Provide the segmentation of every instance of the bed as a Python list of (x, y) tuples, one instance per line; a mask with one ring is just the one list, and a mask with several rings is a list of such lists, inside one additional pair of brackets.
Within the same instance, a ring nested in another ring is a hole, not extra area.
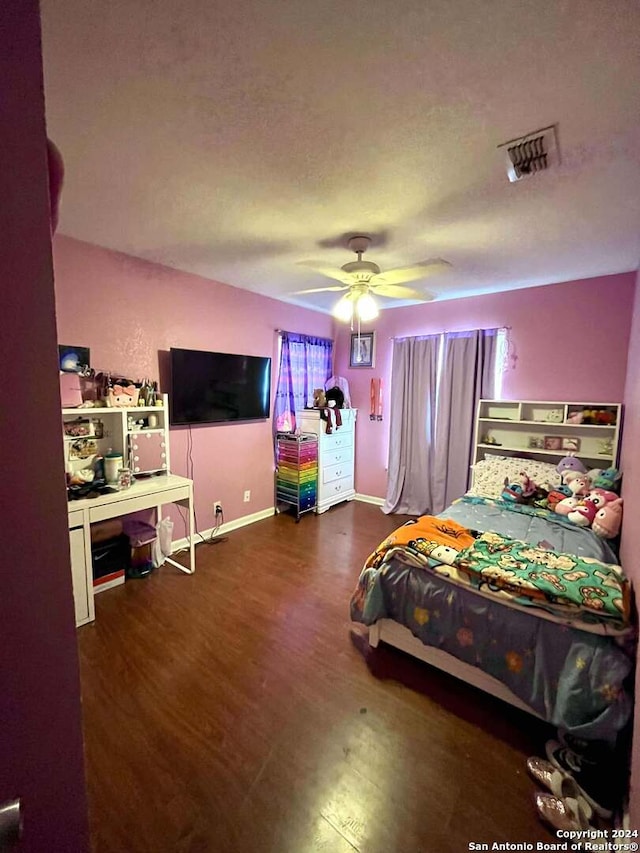
[[(578, 737), (614, 745), (632, 715), (632, 676), (635, 653), (635, 632), (632, 626), (630, 588), (609, 541), (547, 509), (514, 503), (496, 496), (479, 475), (472, 490), (438, 515), (412, 520), (385, 539), (366, 561), (351, 601), (351, 619), (369, 626), (369, 644), (374, 647), (382, 640)], [(528, 460), (528, 466), (540, 478), (540, 467)], [(507, 465), (520, 465), (512, 459)]]

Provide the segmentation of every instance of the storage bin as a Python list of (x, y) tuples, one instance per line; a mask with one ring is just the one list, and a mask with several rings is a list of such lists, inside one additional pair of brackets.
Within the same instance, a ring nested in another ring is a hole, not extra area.
[(106, 540), (96, 542), (91, 544), (93, 580), (94, 592), (100, 592), (124, 583), (126, 573), (129, 568), (131, 551), (128, 537), (122, 534)]
[(123, 526), (124, 533), (128, 538), (131, 550), (130, 557), (130, 564), (126, 574), (127, 578), (134, 579), (144, 577), (150, 573), (153, 568), (152, 555), (152, 545), (157, 536), (155, 527), (150, 524), (134, 519), (125, 519)]
[(277, 467), (276, 474), (276, 507), (280, 504), (287, 504), (296, 510), (296, 522), (303, 513), (313, 510), (316, 506), (318, 465), (317, 460), (317, 437), (312, 434), (293, 435), (286, 433), (278, 433), (276, 441)]

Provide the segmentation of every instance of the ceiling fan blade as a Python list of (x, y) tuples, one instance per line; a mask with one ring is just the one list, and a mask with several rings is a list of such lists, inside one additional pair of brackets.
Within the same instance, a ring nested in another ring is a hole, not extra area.
[(434, 299), (434, 295), (429, 293), (401, 285), (381, 283), (370, 286), (371, 292), (375, 295), (392, 298), (407, 299), (425, 301), (430, 301)]
[(308, 289), (292, 292), (291, 295), (301, 295), (324, 292), (337, 292), (344, 291), (349, 289), (349, 285), (340, 286), (339, 284), (334, 286), (329, 286), (321, 288), (316, 288)]
[(372, 278), (371, 283), (378, 281), (383, 284), (399, 284), (424, 278), (435, 273), (443, 271), (452, 265), (448, 262), (439, 258), (422, 261), (412, 265), (385, 271)]
[(347, 284), (351, 283), (351, 277), (340, 268), (327, 266), (325, 262), (310, 260), (297, 262), (298, 265), (307, 267), (327, 277), (332, 278)]

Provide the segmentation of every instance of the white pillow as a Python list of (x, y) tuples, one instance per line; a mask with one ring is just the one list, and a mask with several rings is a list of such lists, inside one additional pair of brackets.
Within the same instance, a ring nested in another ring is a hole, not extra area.
[(524, 471), (535, 483), (541, 486), (549, 485), (556, 486), (561, 483), (561, 478), (553, 464), (531, 459), (516, 457), (509, 457), (487, 454), (484, 459), (476, 463), (473, 467), (472, 485), (467, 494), (475, 496), (481, 496), (499, 498), (504, 487), (505, 478), (510, 482), (518, 482), (520, 472)]

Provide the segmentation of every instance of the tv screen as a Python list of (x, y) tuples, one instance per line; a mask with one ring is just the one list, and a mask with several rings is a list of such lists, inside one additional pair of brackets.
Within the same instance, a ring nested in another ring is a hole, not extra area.
[(171, 348), (171, 370), (170, 423), (174, 425), (198, 424), (265, 419), (270, 416), (270, 394), (271, 358)]

